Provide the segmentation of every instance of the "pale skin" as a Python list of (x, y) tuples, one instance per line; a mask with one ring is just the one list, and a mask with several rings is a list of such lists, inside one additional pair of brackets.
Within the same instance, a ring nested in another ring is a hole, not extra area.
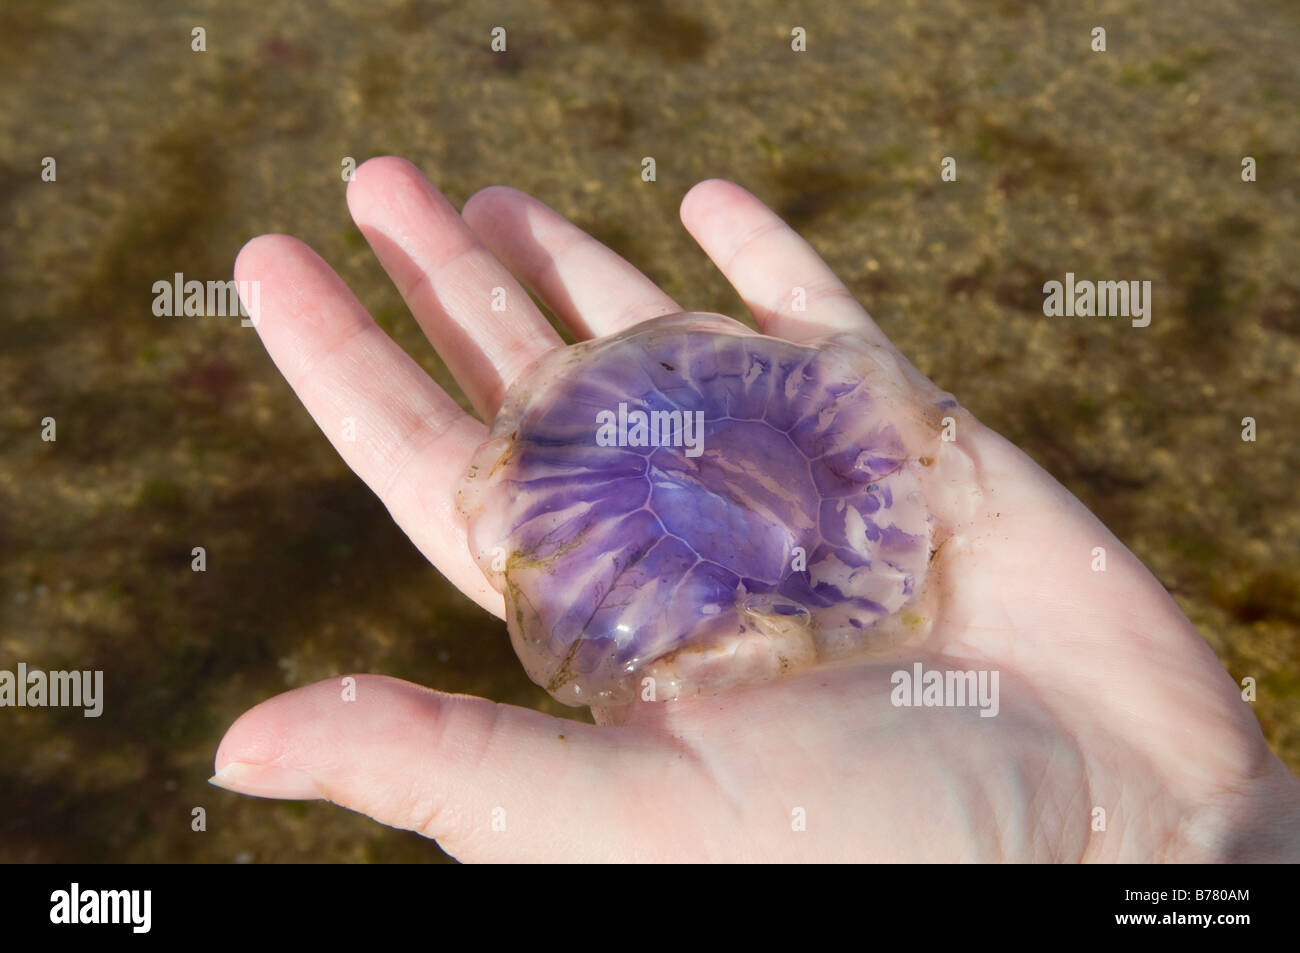
[[(981, 501), (975, 520), (937, 552), (933, 566), (943, 584), (941, 610), (928, 637), (882, 657), (779, 679), (713, 697), (595, 712), (595, 726), (377, 676), (356, 676), (356, 701), (344, 701), (339, 678), (272, 697), (239, 718), (220, 742), (214, 784), (265, 798), (324, 799), (429, 837), (462, 861), (1187, 861), (1294, 860), (1300, 857), (1300, 782), (1268, 748), (1249, 703), (1203, 639), (1150, 572), (1070, 493), (1008, 441), (959, 410), (962, 448), (975, 461)], [(468, 415), (381, 331), (339, 277), (303, 243), (283, 235), (260, 236), (240, 251), (234, 276), (261, 282), (257, 329), (274, 362), (337, 450), (434, 566), (487, 612), (503, 616), (503, 602), (471, 558), (454, 491), (509, 386), (534, 359), (563, 342), (522, 290), (527, 284), (580, 339), (611, 334), (658, 315), (708, 306), (672, 300), (635, 268), (534, 198), (509, 188), (491, 187), (473, 196), (461, 214), (408, 162), (384, 157), (363, 164), (347, 192), (350, 211), (428, 338), (479, 414)], [(714, 179), (697, 184), (682, 201), (681, 222), (741, 295), (762, 332), (800, 342), (844, 331), (890, 347), (879, 328), (809, 245), (757, 199), (734, 184)], [(997, 670), (1001, 709), (984, 719), (975, 708), (909, 708), (892, 705), (890, 675), (919, 661), (928, 669)], [(807, 310), (790, 310), (794, 287), (807, 288)], [(506, 288), (508, 310), (489, 307), (494, 287)], [(1092, 571), (1094, 548), (1106, 549), (1106, 571)], [(355, 418), (356, 440), (341, 439), (347, 417)]]

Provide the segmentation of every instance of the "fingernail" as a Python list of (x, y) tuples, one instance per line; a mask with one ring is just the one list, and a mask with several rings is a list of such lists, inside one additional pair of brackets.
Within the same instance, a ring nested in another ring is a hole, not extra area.
[(302, 772), (273, 765), (260, 765), (236, 761), (230, 762), (209, 779), (209, 783), (237, 793), (268, 798), (287, 799), (319, 799), (321, 795), (310, 777)]

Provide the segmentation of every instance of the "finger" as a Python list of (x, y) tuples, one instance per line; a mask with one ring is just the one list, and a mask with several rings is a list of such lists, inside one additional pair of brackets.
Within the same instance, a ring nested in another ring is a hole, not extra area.
[(235, 263), (235, 279), (259, 290), (244, 303), (269, 354), (306, 408), (351, 469), (378, 495), (397, 523), (427, 558), (455, 585), (489, 611), (503, 617), (504, 602), (469, 555), (465, 521), (455, 507), (455, 494), (473, 453), (486, 436), (486, 427), (468, 415), (399, 347), (379, 329), (342, 280), (306, 245), (287, 235), (264, 235), (247, 243)]
[(617, 333), (648, 318), (682, 311), (681, 307), (631, 264), (540, 201), (518, 190), (497, 186), (478, 191), (464, 206), (463, 219), (490, 250), (530, 287), (580, 339)]
[(493, 419), (508, 386), (535, 359), (564, 343), (505, 267), (484, 248), (444, 196), (407, 160), (383, 156), (363, 163), (348, 186), (347, 199), (351, 214), (425, 333), (477, 411), (487, 420)]
[(346, 679), (328, 680), (275, 697), (246, 712), (227, 732), (216, 755), (214, 784), (241, 793), (265, 797), (300, 799), (323, 798), (386, 823), (434, 838), (450, 853), (465, 861), (571, 861), (613, 859), (626, 849), (628, 805), (644, 800), (630, 785), (651, 786), (651, 778), (674, 776), (661, 762), (677, 756), (644, 756), (612, 741), (636, 742), (635, 729), (611, 731), (473, 697), (443, 694), (389, 677), (356, 675), (352, 701), (347, 699)]
[[(695, 185), (683, 199), (680, 212), (683, 224), (745, 301), (763, 332), (794, 341), (804, 341), (836, 331), (860, 334), (873, 343), (890, 346), (884, 334), (811, 246), (764, 204), (739, 185), (722, 180), (708, 180)], [(801, 302), (805, 310), (793, 310)]]

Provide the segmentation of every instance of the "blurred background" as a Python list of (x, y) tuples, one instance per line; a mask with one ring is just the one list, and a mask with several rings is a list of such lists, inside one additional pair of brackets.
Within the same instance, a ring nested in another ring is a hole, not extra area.
[[(329, 805), (244, 799), (206, 785), (222, 732), (242, 712), (275, 692), (351, 671), (375, 672), (573, 716), (525, 679), (501, 625), (451, 589), (340, 461), (237, 317), (155, 317), (154, 281), (228, 279), (238, 247), (258, 233), (283, 230), (303, 238), (340, 272), (382, 325), (453, 393), (458, 393), (347, 215), (340, 164), (388, 153), (409, 157), (456, 203), (498, 182), (533, 193), (630, 259), (688, 308), (743, 315), (741, 303), (678, 224), (677, 203), (696, 180), (722, 175), (750, 188), (808, 237), (917, 366), (1063, 481), (1153, 569), (1237, 678), (1258, 679), (1256, 710), (1273, 750), (1300, 770), (1300, 516), (1295, 476), (1300, 467), (1300, 220), (1295, 183), (1300, 145), (1300, 5), (1282, 0), (1028, 4), (1009, 0), (854, 3), (705, 2), (460, 4), (393, 0), (297, 3), (8, 0), (0, 17), (0, 317), (0, 668), (104, 669), (105, 715), (89, 720), (78, 709), (0, 709), (0, 861), (438, 861), (437, 845)], [(1044, 318), (1042, 285), (1070, 271), (1080, 278), (1153, 281), (1153, 322), (1142, 330), (1119, 318)], [(1241, 157), (1257, 159), (1258, 182), (1242, 183)], [(939, 180), (942, 157), (957, 159), (957, 182)], [(192, 547), (207, 548), (207, 572), (191, 571)], [(207, 832), (190, 830), (192, 807), (207, 809)], [(1241, 441), (1244, 416), (1257, 419), (1258, 441)], [(57, 442), (41, 441), (43, 417), (57, 419)], [(656, 158), (657, 182), (640, 180), (644, 156)], [(791, 51), (792, 28), (806, 29), (807, 52)], [(1091, 50), (1094, 26), (1107, 29), (1107, 52)], [(507, 52), (489, 50), (496, 26), (506, 28)], [(57, 159), (57, 180), (41, 181), (44, 156)], [(205, 29), (206, 52), (192, 50), (194, 28)]]

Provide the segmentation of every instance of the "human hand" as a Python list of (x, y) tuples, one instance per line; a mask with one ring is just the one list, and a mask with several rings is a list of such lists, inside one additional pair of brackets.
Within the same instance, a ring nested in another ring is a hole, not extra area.
[[(353, 702), (342, 702), (336, 680), (273, 697), (239, 718), (220, 744), (215, 784), (267, 797), (323, 798), (432, 838), (461, 860), (1171, 860), (1294, 859), (1300, 849), (1300, 783), (1268, 749), (1253, 714), (1208, 646), (1147, 569), (1071, 494), (1007, 441), (955, 408), (974, 509), (933, 557), (939, 613), (925, 639), (857, 662), (790, 676), (716, 696), (598, 711), (594, 727), (476, 698), (442, 694), (389, 678), (359, 676)], [(425, 332), (481, 417), (491, 421), (510, 383), (536, 358), (563, 343), (511, 274), (520, 275), (579, 338), (612, 334), (651, 317), (686, 310), (630, 265), (536, 200), (511, 189), (489, 188), (467, 202), (462, 218), (408, 162), (385, 157), (363, 164), (347, 191), (350, 211)], [(341, 280), (309, 248), (287, 236), (262, 236), (241, 250), (235, 278), (261, 282), (257, 329), (276, 364), (336, 448), (433, 564), (468, 596), (500, 618), (504, 604), (471, 557), (454, 496), (471, 455), (488, 434), (376, 326)], [(744, 298), (763, 333), (799, 342), (845, 331), (893, 351), (880, 330), (808, 245), (750, 194), (730, 183), (708, 180), (682, 201), (682, 222)], [(974, 708), (895, 707), (890, 675), (920, 662), (925, 670), (996, 671), (1000, 711), (987, 719)], [(788, 309), (794, 287), (807, 288), (807, 310)], [(508, 311), (488, 307), (495, 287), (506, 288)], [(1098, 545), (1108, 554), (1104, 573), (1090, 569)], [(356, 420), (356, 441), (340, 439), (347, 417)], [(1097, 808), (1105, 812), (1105, 830), (1093, 830)]]

